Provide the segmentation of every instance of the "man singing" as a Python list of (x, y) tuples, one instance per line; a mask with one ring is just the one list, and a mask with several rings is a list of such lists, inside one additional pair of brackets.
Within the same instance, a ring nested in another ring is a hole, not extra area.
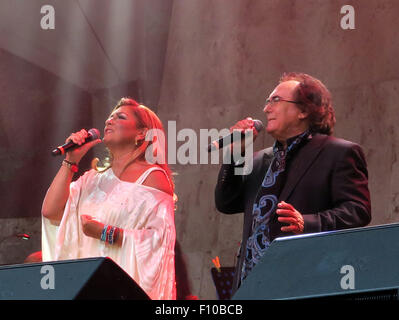
[[(330, 92), (321, 81), (304, 73), (289, 73), (282, 76), (279, 83), (269, 96), (264, 109), (267, 120), (266, 130), (275, 140), (274, 146), (257, 152), (253, 156), (253, 171), (247, 176), (233, 174), (236, 164), (222, 164), (215, 192), (216, 207), (221, 212), (229, 214), (245, 212), (242, 242), (233, 285), (233, 294), (241, 283), (261, 259), (273, 240), (280, 236), (342, 229), (366, 226), (371, 220), (371, 209), (367, 167), (363, 151), (359, 145), (332, 136), (335, 119)], [(236, 123), (230, 130), (244, 130), (253, 129), (253, 119), (247, 118)]]

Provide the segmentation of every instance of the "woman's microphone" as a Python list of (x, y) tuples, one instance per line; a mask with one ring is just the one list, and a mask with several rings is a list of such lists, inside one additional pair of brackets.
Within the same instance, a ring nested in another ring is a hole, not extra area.
[[(67, 152), (81, 146), (82, 145), (77, 144), (72, 141), (69, 141), (64, 144), (54, 149), (51, 153), (54, 156), (63, 155)], [(94, 128), (93, 128), (88, 131), (88, 135), (83, 144), (84, 144), (91, 141), (96, 140), (100, 138), (100, 133), (98, 129)]]

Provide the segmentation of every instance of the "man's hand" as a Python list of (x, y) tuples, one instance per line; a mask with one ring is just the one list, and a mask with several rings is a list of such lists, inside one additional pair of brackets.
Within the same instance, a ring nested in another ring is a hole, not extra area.
[(304, 227), (304, 220), (302, 214), (295, 209), (292, 205), (283, 201), (278, 204), (278, 208), (276, 212), (279, 215), (278, 220), (280, 222), (289, 224), (289, 226), (287, 226), (281, 227), (281, 231), (286, 232), (293, 232), (294, 234), (298, 234), (303, 233)]
[(252, 132), (252, 139), (242, 139), (241, 141), (237, 141), (233, 143), (230, 147), (234, 149), (232, 151), (241, 150), (242, 155), (244, 153), (246, 145), (248, 145), (254, 142), (258, 135), (258, 133), (254, 125), (254, 121), (252, 118), (248, 117), (247, 118), (239, 121), (233, 126), (230, 128), (230, 132), (237, 131), (238, 131), (245, 134), (246, 130), (251, 130)]

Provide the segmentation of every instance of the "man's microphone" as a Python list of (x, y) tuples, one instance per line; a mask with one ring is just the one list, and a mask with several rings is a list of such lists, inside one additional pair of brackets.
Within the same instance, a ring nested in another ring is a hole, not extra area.
[[(51, 152), (53, 156), (62, 155), (63, 155), (67, 152), (81, 146), (82, 145), (76, 144), (72, 141), (68, 141), (68, 142), (56, 148)], [(93, 128), (88, 131), (88, 136), (83, 144), (85, 144), (88, 142), (99, 139), (100, 137), (100, 133), (98, 129), (94, 128)]]
[[(208, 152), (212, 151), (217, 150), (238, 140), (240, 140), (244, 137), (244, 133), (242, 131), (241, 135), (235, 134), (234, 135), (234, 130), (233, 132), (226, 136), (221, 138), (218, 140), (212, 142), (208, 147)], [(254, 120), (254, 127), (258, 134), (264, 127), (262, 121), (255, 119)]]

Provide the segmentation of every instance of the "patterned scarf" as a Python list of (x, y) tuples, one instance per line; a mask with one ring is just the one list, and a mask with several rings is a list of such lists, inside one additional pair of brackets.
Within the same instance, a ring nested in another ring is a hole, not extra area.
[(303, 144), (311, 138), (309, 131), (305, 132), (297, 136), (287, 140), (287, 146), (286, 150), (281, 143), (276, 141), (273, 147), (273, 153), (274, 155), (255, 200), (252, 213), (253, 216), (251, 234), (247, 241), (246, 248), (246, 255), (243, 263), (241, 275), (241, 281), (244, 280), (249, 273), (260, 260), (270, 245), (269, 226), (270, 219), (276, 211), (278, 200), (286, 179), (286, 163)]

